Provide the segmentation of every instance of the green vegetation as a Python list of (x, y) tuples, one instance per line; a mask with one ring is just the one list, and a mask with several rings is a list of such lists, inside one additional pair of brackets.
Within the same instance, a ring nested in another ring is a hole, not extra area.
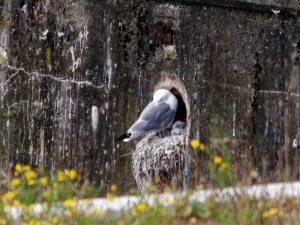
[[(300, 198), (279, 197), (275, 199), (263, 198), (259, 199), (249, 196), (226, 197), (221, 201), (218, 195), (212, 195), (202, 202), (190, 198), (194, 191), (190, 191), (181, 196), (175, 195), (160, 195), (153, 184), (148, 184), (146, 194), (139, 194), (133, 189), (130, 194), (135, 194), (138, 200), (135, 204), (124, 208), (117, 212), (98, 207), (89, 199), (98, 197), (101, 188), (95, 188), (87, 182), (78, 185), (76, 170), (54, 171), (49, 174), (42, 169), (34, 170), (29, 166), (24, 166), (17, 164), (14, 169), (13, 175), (0, 179), (0, 225), (9, 224), (35, 225), (60, 224), (84, 224), (149, 225), (162, 224), (166, 225), (187, 224), (227, 225), (268, 224), (276, 225), (285, 224), (300, 224), (300, 215), (299, 210)], [(230, 155), (224, 146), (216, 153), (210, 150), (198, 140), (192, 140), (191, 145), (195, 150), (204, 151), (209, 157), (210, 162), (208, 166), (215, 186), (220, 188), (235, 185), (230, 168)], [(117, 199), (116, 195), (118, 190), (117, 185), (111, 185), (109, 191), (106, 195), (107, 202), (113, 204)], [(44, 210), (40, 213), (33, 210), (38, 203)], [(153, 197), (154, 201), (149, 202), (149, 195)], [(14, 213), (18, 212), (18, 218), (13, 218)], [(173, 191), (167, 188), (168, 193)]]

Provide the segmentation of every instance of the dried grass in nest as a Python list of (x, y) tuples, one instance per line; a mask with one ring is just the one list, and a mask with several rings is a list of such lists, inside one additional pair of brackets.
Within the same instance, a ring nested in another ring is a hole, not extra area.
[(139, 190), (144, 191), (146, 187), (147, 183), (152, 183), (162, 192), (166, 187), (170, 187), (176, 190), (184, 189), (186, 184), (186, 178), (188, 175), (190, 166), (195, 164), (186, 151), (186, 136), (184, 135), (171, 136), (163, 138), (158, 137), (154, 134), (150, 133), (137, 144), (135, 150), (132, 155), (133, 165), (133, 173)]

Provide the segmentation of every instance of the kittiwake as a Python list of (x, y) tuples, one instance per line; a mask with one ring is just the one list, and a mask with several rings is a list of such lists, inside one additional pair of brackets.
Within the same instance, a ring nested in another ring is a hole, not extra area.
[(174, 122), (174, 124), (172, 126), (171, 134), (172, 136), (177, 135), (182, 135), (186, 133), (185, 129), (186, 123), (178, 120), (179, 121)]
[(151, 101), (142, 112), (139, 118), (128, 130), (128, 131), (118, 138), (117, 137), (116, 141), (122, 141), (127, 142), (144, 134), (147, 132), (152, 131), (159, 132), (165, 130), (171, 126), (178, 107), (178, 101), (176, 97), (169, 91), (165, 89), (158, 89), (154, 94), (152, 103)]

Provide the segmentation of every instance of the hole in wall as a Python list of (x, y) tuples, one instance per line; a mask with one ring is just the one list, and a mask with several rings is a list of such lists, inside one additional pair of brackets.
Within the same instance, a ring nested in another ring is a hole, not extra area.
[(187, 135), (189, 135), (190, 119), (189, 121), (190, 113), (190, 106), (188, 100), (187, 93), (183, 83), (179, 80), (175, 79), (170, 79), (168, 78), (161, 81), (156, 85), (155, 90), (155, 91), (159, 89), (166, 89), (170, 91), (174, 94), (178, 101), (178, 106), (173, 122), (174, 123), (177, 121), (181, 121), (186, 123), (186, 129)]
[(181, 94), (175, 87), (171, 87), (171, 93), (177, 98), (178, 102), (178, 108), (175, 115), (173, 123), (179, 120), (180, 121), (186, 122), (187, 112), (185, 102), (184, 102)]

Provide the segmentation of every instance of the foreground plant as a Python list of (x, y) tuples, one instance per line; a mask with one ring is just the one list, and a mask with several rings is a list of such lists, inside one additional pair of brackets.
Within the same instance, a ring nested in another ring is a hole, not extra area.
[[(0, 192), (0, 225), (12, 224), (33, 225), (41, 224), (46, 225), (65, 224), (63, 225), (79, 224), (104, 224), (129, 225), (133, 224), (138, 225), (168, 224), (172, 225), (181, 224), (215, 224), (224, 225), (233, 224), (237, 225), (252, 224), (259, 224), (264, 225), (271, 224), (275, 225), (284, 224), (300, 224), (300, 213), (299, 209), (300, 201), (300, 197), (296, 198), (279, 197), (275, 199), (249, 197), (240, 195), (223, 198), (218, 195), (212, 195), (203, 202), (191, 197), (194, 191), (189, 191), (185, 193), (172, 193), (169, 189), (169, 195), (160, 195), (154, 191), (155, 187), (151, 184), (148, 185), (149, 191), (146, 193), (153, 193), (143, 195), (136, 193), (136, 202), (117, 211), (105, 210), (94, 204), (93, 200), (86, 198), (92, 198), (97, 196), (99, 192), (99, 188), (92, 187), (87, 181), (81, 186), (76, 183), (77, 175), (76, 170), (55, 171), (49, 174), (42, 169), (34, 170), (30, 167), (17, 164), (15, 170), (13, 177), (0, 180), (1, 187)], [(118, 198), (116, 195), (118, 187), (112, 184), (104, 200), (105, 204), (118, 204)], [(211, 160), (217, 170), (221, 169), (226, 157), (214, 156)], [(43, 210), (38, 213), (36, 209), (38, 205)], [(18, 217), (13, 218), (17, 211)], [(131, 194), (135, 193), (133, 189)]]

